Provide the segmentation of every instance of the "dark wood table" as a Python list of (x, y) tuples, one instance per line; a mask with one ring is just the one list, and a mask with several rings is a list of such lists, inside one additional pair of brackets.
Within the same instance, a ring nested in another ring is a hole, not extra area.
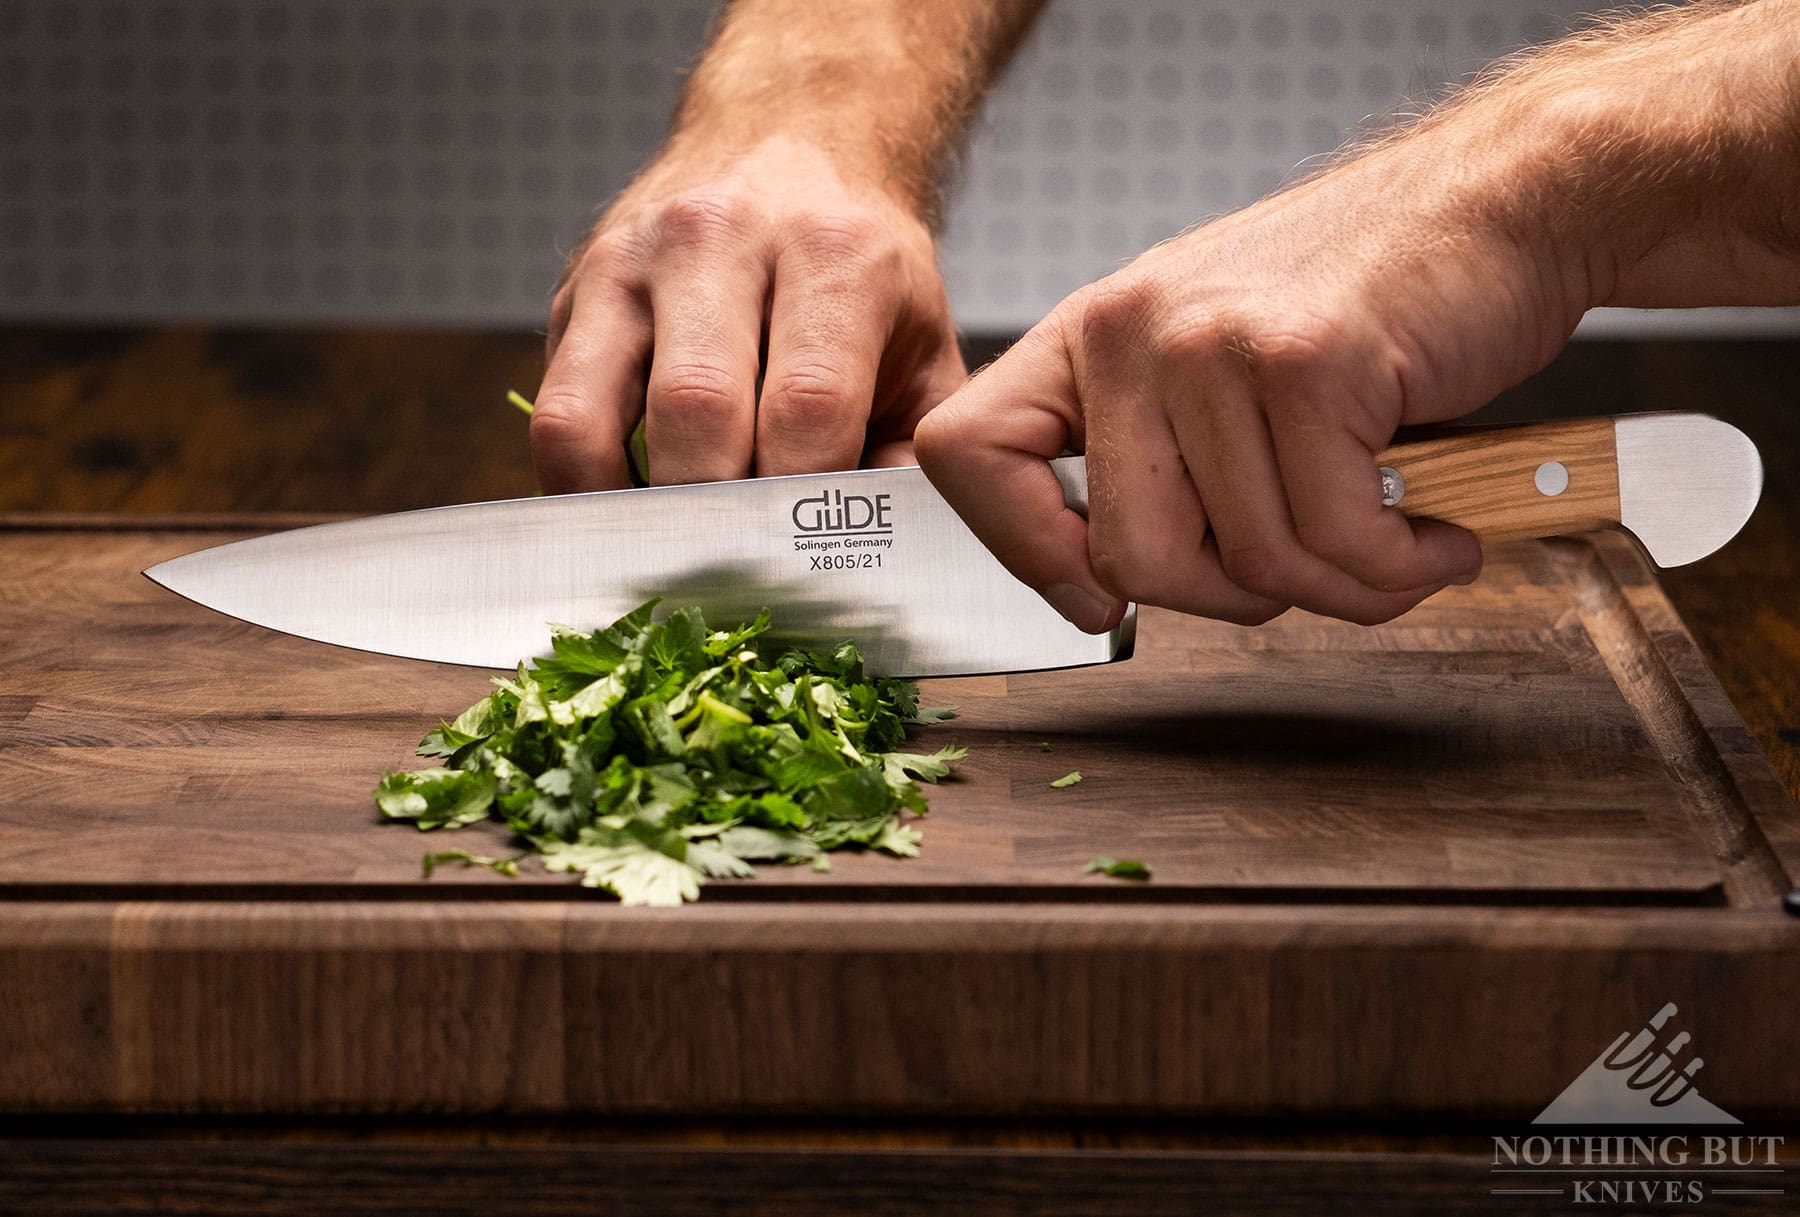
[[(319, 1109), (229, 1117), (201, 1098), (189, 1110), (17, 1111), (0, 1117), (0, 1209), (50, 1213), (145, 1211), (178, 1204), (187, 1212), (826, 1212), (847, 1210), (1031, 1213), (1352, 1210), (1415, 1213), (1543, 1211), (1542, 1198), (1494, 1199), (1487, 1190), (1492, 1135), (1518, 1129), (1472, 1110), (1420, 1120), (1416, 1087), (1393, 1113), (1259, 1110), (1181, 1117), (1100, 1101), (1091, 1113), (1065, 1099), (1040, 1112), (965, 1104), (952, 1114), (810, 1113), (801, 1107), (558, 1117)], [(45, 535), (109, 512), (113, 526), (196, 530), (213, 518), (254, 510), (264, 524), (320, 512), (369, 512), (531, 493), (523, 420), (502, 401), (507, 387), (531, 391), (542, 368), (536, 340), (526, 335), (22, 331), (0, 337), (0, 512), (29, 514)], [(1668, 408), (1705, 409), (1739, 422), (1761, 445), (1769, 473), (1765, 504), (1734, 546), (1690, 570), (1665, 573), (1663, 585), (1790, 796), (1800, 792), (1800, 629), (1792, 536), (1800, 517), (1800, 460), (1792, 395), (1800, 354), (1793, 344), (1583, 345), (1484, 414), (1494, 419)], [(1633, 948), (1647, 988), (1671, 966), (1733, 992), (1767, 974), (1771, 1003), (1792, 1002), (1790, 969), (1771, 970), (1787, 931), (1781, 918), (1755, 920), (1751, 942), (1710, 956), (1679, 906), (1768, 896), (1755, 874), (1714, 889), (1685, 861), (1609, 916), (1622, 943), (1665, 935), (1660, 953)], [(1449, 952), (1396, 981), (1397, 991), (1429, 1003), (1435, 986), (1479, 985)], [(1778, 1135), (1800, 1122), (1779, 1100), (1794, 1061), (1771, 1059), (1754, 1131)], [(1328, 987), (1331, 950), (1380, 951), (1353, 915), (1322, 928), (1319, 983)], [(1792, 1197), (1716, 1198), (1726, 1212), (1787, 1212)], [(1512, 990), (1532, 983), (1529, 953), (1485, 982)], [(0, 1080), (28, 1067), (29, 1038), (0, 1051)], [(1591, 959), (1596, 992), (1620, 978), (1598, 938)], [(1699, 712), (1715, 740), (1732, 731), (1726, 708), (1704, 703)], [(1451, 905), (1441, 918), (1472, 933), (1483, 916)], [(1513, 932), (1502, 915), (1479, 931), (1493, 948)], [(1583, 1010), (1546, 1011), (1552, 1025), (1585, 1027)], [(191, 1065), (192, 1095), (211, 1094), (203, 1060)], [(73, 1003), (71, 1021), (124, 1017)], [(1254, 1061), (1235, 1084), (1246, 1097), (1259, 1093)], [(1535, 558), (1507, 565), (1522, 588)], [(1759, 1031), (1790, 1016), (1771, 1006)], [(1429, 1053), (1440, 1064), (1455, 1047), (1436, 1044)], [(1735, 1067), (1723, 1043), (1715, 1067)], [(1552, 859), (1573, 874), (1579, 859)]]

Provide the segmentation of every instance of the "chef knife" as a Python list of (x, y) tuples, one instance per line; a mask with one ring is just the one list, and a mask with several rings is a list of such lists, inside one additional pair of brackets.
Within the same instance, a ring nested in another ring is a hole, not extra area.
[[(1108, 635), (1090, 636), (1072, 627), (1000, 566), (915, 468), (907, 467), (545, 497), (435, 508), (319, 525), (214, 547), (158, 564), (144, 573), (165, 587), (222, 613), (299, 636), (389, 655), (504, 668), (546, 649), (549, 623), (597, 629), (656, 596), (670, 606), (698, 604), (715, 623), (735, 623), (771, 606), (783, 640), (817, 646), (855, 638), (874, 672), (929, 676), (1053, 669), (1110, 662), (1130, 655), (1134, 617)], [(1692, 562), (1725, 544), (1747, 520), (1760, 495), (1761, 463), (1751, 442), (1728, 423), (1697, 414), (1658, 414), (1460, 430), (1391, 447), (1380, 456), (1382, 501), (1410, 515), (1450, 520), (1491, 541), (1623, 525), (1663, 567)], [(1086, 510), (1085, 461), (1069, 456), (1052, 463), (1071, 509)]]

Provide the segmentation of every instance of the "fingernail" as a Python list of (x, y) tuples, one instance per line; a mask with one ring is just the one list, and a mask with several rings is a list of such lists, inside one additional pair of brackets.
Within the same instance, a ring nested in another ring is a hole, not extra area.
[(1071, 623), (1088, 633), (1099, 633), (1105, 630), (1117, 605), (1115, 601), (1099, 597), (1078, 585), (1062, 583), (1047, 587), (1042, 593), (1046, 601)]

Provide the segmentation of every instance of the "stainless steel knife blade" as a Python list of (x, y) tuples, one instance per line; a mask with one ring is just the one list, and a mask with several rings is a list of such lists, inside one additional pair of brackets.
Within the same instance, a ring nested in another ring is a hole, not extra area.
[[(548, 651), (551, 623), (597, 629), (656, 596), (669, 608), (697, 604), (714, 624), (732, 625), (770, 607), (780, 640), (818, 648), (854, 638), (872, 671), (916, 677), (1053, 669), (1111, 662), (1129, 656), (1136, 622), (1131, 614), (1111, 635), (1091, 636), (1075, 628), (999, 565), (914, 466), (524, 499), (419, 510), (291, 530), (199, 551), (154, 566), (144, 573), (170, 590), (233, 617), (322, 642), (404, 657), (499, 668)], [(1053, 462), (1071, 508), (1086, 511), (1085, 463), (1078, 456)]]

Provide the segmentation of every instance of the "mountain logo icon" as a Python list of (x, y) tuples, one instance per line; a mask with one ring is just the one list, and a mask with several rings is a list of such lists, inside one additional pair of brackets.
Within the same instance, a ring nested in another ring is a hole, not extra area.
[(1736, 1125), (1742, 1122), (1698, 1094), (1694, 1079), (1705, 1063), (1699, 1056), (1684, 1057), (1692, 1038), (1686, 1031), (1666, 1034), (1679, 1008), (1673, 1003), (1665, 1004), (1637, 1033), (1623, 1032), (1573, 1082), (1534, 1119), (1533, 1125), (1600, 1124)]

